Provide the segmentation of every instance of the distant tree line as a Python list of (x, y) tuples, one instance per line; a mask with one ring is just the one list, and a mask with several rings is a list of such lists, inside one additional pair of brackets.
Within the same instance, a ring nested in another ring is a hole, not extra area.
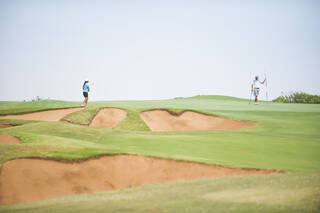
[(320, 104), (320, 96), (318, 95), (313, 95), (302, 92), (294, 92), (284, 95), (282, 95), (271, 101), (274, 101), (272, 102), (287, 103), (299, 103), (316, 104)]

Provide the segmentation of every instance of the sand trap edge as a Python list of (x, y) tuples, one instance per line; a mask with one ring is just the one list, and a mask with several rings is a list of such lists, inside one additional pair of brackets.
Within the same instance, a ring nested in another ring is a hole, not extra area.
[[(6, 135), (12, 138), (9, 140), (14, 139), (8, 143), (4, 143), (0, 142), (0, 144), (20, 144), (21, 143), (21, 139), (18, 137), (14, 135), (7, 133), (0, 133), (0, 137), (1, 139), (1, 135)], [(0, 173), (1, 175), (1, 170)]]
[[(270, 168), (262, 169), (258, 168), (238, 167), (226, 166), (212, 163), (200, 162), (190, 160), (186, 159), (180, 159), (168, 158), (150, 155), (144, 155), (128, 153), (112, 153), (108, 154), (102, 154), (91, 156), (87, 158), (81, 158), (67, 159), (63, 158), (45, 157), (38, 156), (20, 157), (13, 158), (3, 162), (1, 163), (3, 164), (6, 162), (18, 159), (34, 159), (41, 160), (52, 161), (71, 164), (75, 163), (79, 163), (91, 160), (99, 160), (100, 158), (112, 156), (123, 155), (152, 158), (156, 159), (172, 161), (177, 162), (182, 162), (199, 164), (209, 166), (220, 168), (235, 169), (241, 169), (249, 171), (268, 171), (276, 173), (286, 173), (286, 171), (282, 170), (274, 169)], [(1, 171), (0, 169), (0, 173), (1, 175)]]
[[(2, 116), (11, 115), (21, 115), (26, 114), (40, 112), (49, 111), (58, 110), (69, 109), (80, 108), (84, 108), (82, 107), (65, 107), (63, 108), (57, 108), (45, 109), (41, 109), (36, 111), (26, 112), (20, 112), (12, 114), (1, 114), (0, 117)], [(2, 119), (1, 117), (0, 119)]]
[[(245, 120), (241, 120), (229, 118), (222, 116), (218, 116), (220, 115), (206, 113), (190, 109), (185, 109), (177, 112), (164, 108), (150, 108), (152, 109), (147, 109), (139, 111), (139, 115), (141, 119), (149, 128), (151, 132), (179, 132), (182, 130), (159, 130), (161, 131), (155, 130), (157, 131), (152, 130), (150, 126), (148, 124), (144, 119), (141, 114), (145, 112), (158, 111), (163, 111), (168, 113), (173, 116), (178, 117), (182, 115), (186, 112), (191, 112), (200, 114), (205, 116), (209, 116), (213, 117), (220, 118), (237, 122), (245, 122), (251, 125), (243, 128), (247, 128), (256, 126), (256, 123), (251, 121)], [(207, 129), (209, 130), (183, 130), (188, 132), (193, 131), (230, 131), (230, 130), (213, 130)], [(236, 130), (232, 130), (231, 131), (235, 131)]]
[(179, 116), (186, 112), (192, 112), (208, 116), (216, 117), (221, 118), (227, 119), (235, 121), (247, 122), (251, 123), (255, 125), (255, 123), (251, 121), (245, 120), (238, 120), (221, 116), (215, 114), (211, 114), (194, 110), (190, 109), (185, 109), (178, 112), (172, 111), (168, 109), (164, 108), (151, 108), (153, 109), (148, 109), (140, 111), (139, 110), (139, 114), (144, 112), (153, 111), (163, 111), (167, 112), (171, 115), (175, 116)]
[(127, 112), (127, 110), (123, 108), (115, 107), (102, 107), (98, 109), (97, 109), (95, 113), (91, 118), (89, 123), (85, 123), (75, 122), (74, 121), (63, 118), (59, 121), (67, 122), (73, 124), (75, 124), (85, 126), (90, 126), (92, 122), (97, 115), (100, 111), (101, 110), (107, 108), (111, 108), (123, 110)]
[[(278, 170), (264, 169), (253, 169), (233, 168), (208, 164), (163, 158), (132, 154), (109, 154), (96, 158), (82, 159), (83, 162), (62, 162), (59, 160), (52, 160), (48, 158), (34, 157), (24, 157), (12, 159), (5, 162), (1, 165), (0, 177), (2, 182), (1, 195), (1, 206), (50, 199), (74, 194), (91, 193), (102, 191), (143, 186), (143, 185), (158, 184), (183, 180), (195, 180), (205, 178), (214, 178), (232, 176), (265, 175), (270, 174), (283, 173)], [(23, 190), (19, 186), (21, 185), (19, 177), (25, 173), (26, 175), (23, 185)], [(95, 173), (98, 171), (99, 176), (90, 176), (88, 172), (90, 169)], [(123, 180), (123, 170), (125, 168), (130, 170)], [(109, 173), (107, 163), (112, 167), (112, 175)], [(41, 187), (33, 191), (35, 182)], [(48, 190), (46, 194), (43, 194), (43, 190)], [(137, 170), (132, 171), (133, 165)], [(64, 187), (56, 191), (57, 187)], [(19, 169), (18, 176), (16, 170)], [(47, 180), (51, 181), (50, 185)], [(19, 182), (18, 186), (15, 185)], [(53, 166), (52, 168), (47, 166)]]
[(18, 125), (6, 124), (0, 124), (0, 129), (9, 128), (17, 126)]
[[(31, 123), (36, 122), (53, 122), (65, 121), (62, 119), (68, 115), (77, 111), (79, 111), (83, 110), (83, 107), (69, 107), (67, 108), (58, 108), (46, 109), (42, 109), (37, 111), (27, 112), (12, 114), (0, 115), (0, 120), (8, 120), (21, 121), (26, 122), (26, 121)], [(19, 117), (15, 118), (10, 117), (11, 116), (26, 116), (39, 113), (44, 113), (53, 111), (72, 110), (74, 109), (76, 109), (75, 110), (62, 115), (62, 117), (59, 116), (57, 119), (52, 119), (52, 118), (48, 120), (46, 119), (38, 119), (36, 115), (36, 118), (28, 118), (22, 117), (24, 118)], [(23, 123), (21, 124), (16, 124), (19, 125), (23, 125), (28, 123)], [(6, 117), (6, 116), (10, 116), (8, 117), (10, 118)]]
[[(98, 114), (101, 110), (110, 108), (113, 109), (117, 109), (122, 110), (126, 112), (126, 114), (125, 118), (118, 122), (119, 123), (126, 118), (127, 114), (127, 109), (116, 107), (101, 107), (103, 108), (99, 108), (91, 119), (89, 123), (84, 125), (89, 126), (90, 126), (94, 119)], [(115, 126), (118, 125), (117, 123)]]

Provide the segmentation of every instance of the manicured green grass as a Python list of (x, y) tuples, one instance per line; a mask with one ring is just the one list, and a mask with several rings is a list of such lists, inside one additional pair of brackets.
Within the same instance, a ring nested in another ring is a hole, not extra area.
[[(68, 115), (65, 119), (77, 123), (87, 124), (101, 107), (117, 107), (127, 109), (127, 118), (114, 127), (114, 131), (94, 128), (61, 122), (37, 122), (13, 128), (0, 130), (0, 132), (8, 132), (20, 137), (25, 134), (32, 135), (35, 139), (28, 143), (38, 144), (51, 142), (54, 146), (56, 141), (49, 138), (58, 137), (67, 144), (72, 140), (80, 140), (78, 146), (82, 147), (83, 140), (93, 146), (99, 145), (126, 152), (179, 159), (238, 167), (255, 168), (270, 168), (284, 170), (292, 172), (315, 171), (320, 169), (319, 157), (320, 153), (320, 107), (316, 105), (263, 103), (259, 106), (249, 105), (247, 100), (216, 96), (197, 96), (191, 98), (155, 101), (124, 101), (102, 102), (91, 102), (86, 109)], [(166, 133), (152, 133), (139, 116), (138, 112), (150, 108), (168, 108), (176, 111), (188, 109), (214, 114), (226, 117), (254, 122), (257, 126), (235, 131), (174, 132)], [(62, 157), (83, 156), (74, 151), (72, 155), (65, 153), (57, 154)], [(98, 153), (107, 153), (111, 150), (101, 149)], [(52, 107), (48, 101), (48, 108)], [(8, 155), (5, 159), (11, 158)]]
[[(49, 201), (2, 208), (0, 210), (15, 210), (23, 212), (41, 212), (45, 209), (54, 212), (79, 212), (79, 209), (101, 212), (106, 205), (110, 205), (110, 212), (153, 212), (206, 212), (212, 212), (213, 208), (218, 212), (319, 212), (319, 201), (314, 196), (319, 195), (320, 147), (320, 105), (304, 104), (284, 104), (263, 102), (257, 106), (248, 104), (248, 100), (221, 96), (197, 96), (188, 98), (179, 98), (168, 100), (142, 101), (115, 101), (89, 102), (88, 107), (83, 110), (75, 112), (64, 118), (70, 122), (42, 122), (7, 120), (0, 119), (0, 123), (9, 123), (20, 125), (12, 128), (0, 129), (0, 133), (5, 132), (18, 136), (22, 140), (22, 144), (6, 145), (0, 143), (0, 163), (13, 158), (34, 156), (54, 158), (73, 159), (89, 158), (96, 155), (114, 153), (130, 153), (223, 165), (234, 167), (257, 168), (267, 168), (285, 170), (291, 174), (253, 177), (231, 178), (179, 183), (175, 184), (153, 186), (102, 193), (103, 201), (99, 200), (96, 194), (76, 196)], [(234, 119), (254, 122), (256, 126), (236, 131), (165, 132), (159, 133), (151, 132), (139, 115), (139, 111), (156, 108), (169, 109), (173, 111), (179, 111), (187, 109)], [(127, 110), (127, 117), (111, 130), (91, 127), (86, 126), (97, 112), (102, 107), (117, 107)], [(22, 103), (0, 102), (0, 114), (32, 111), (37, 111)], [(71, 107), (77, 103), (67, 102), (43, 101), (35, 104), (37, 110)], [(113, 201), (112, 197), (131, 195), (131, 199)], [(211, 189), (220, 195), (209, 195), (207, 199), (205, 194), (210, 194)], [(181, 201), (172, 199), (172, 195), (178, 197)], [(279, 199), (275, 199), (271, 195), (280, 195)], [(251, 202), (257, 194), (258, 201)], [(213, 185), (224, 189), (209, 188)], [(143, 193), (144, 200), (138, 197)], [(90, 201), (81, 201), (84, 197)], [(280, 198), (284, 202), (276, 203)], [(254, 184), (247, 189), (248, 184)], [(243, 199), (247, 194), (249, 199)], [(245, 192), (239, 194), (237, 190)], [(266, 180), (269, 184), (264, 186)], [(129, 208), (124, 207), (124, 202)]]

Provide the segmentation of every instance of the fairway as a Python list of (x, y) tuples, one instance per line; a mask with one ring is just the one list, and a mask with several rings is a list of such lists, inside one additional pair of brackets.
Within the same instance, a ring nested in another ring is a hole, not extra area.
[[(81, 103), (57, 101), (13, 102), (0, 102), (1, 127), (0, 134), (10, 135), (20, 139), (20, 143), (0, 143), (0, 162), (2, 166), (9, 160), (25, 158), (49, 159), (63, 163), (80, 162), (100, 156), (121, 154), (125, 156), (143, 156), (182, 161), (186, 163), (198, 163), (230, 168), (284, 172), (286, 174), (263, 174), (247, 176), (217, 177), (206, 177), (199, 180), (191, 180), (182, 177), (177, 180), (166, 183), (146, 182), (153, 185), (135, 184), (127, 186), (132, 188), (107, 191), (67, 196), (34, 202), (0, 206), (0, 212), (100, 212), (107, 208), (111, 212), (279, 212), (320, 212), (320, 106), (312, 104), (284, 104), (268, 102), (262, 102), (258, 105), (248, 105), (249, 100), (223, 96), (195, 96), (187, 98), (178, 98), (166, 100), (142, 101), (108, 101), (90, 102), (86, 108), (76, 109)], [(165, 131), (155, 132), (140, 113), (154, 111), (158, 109), (180, 115), (186, 110), (222, 119), (250, 124), (243, 128), (239, 128), (193, 131)], [(23, 113), (60, 108), (74, 110), (57, 121), (23, 120)], [(126, 168), (120, 174), (128, 178), (130, 169)], [(108, 125), (104, 126), (106, 118), (112, 118)], [(8, 114), (17, 114), (12, 117), (4, 117)], [(0, 182), (3, 190), (6, 183)], [(135, 163), (130, 167), (135, 170)], [(98, 118), (100, 112), (100, 120), (93, 121)], [(105, 111), (101, 109), (115, 109)], [(169, 169), (170, 175), (174, 171)]]

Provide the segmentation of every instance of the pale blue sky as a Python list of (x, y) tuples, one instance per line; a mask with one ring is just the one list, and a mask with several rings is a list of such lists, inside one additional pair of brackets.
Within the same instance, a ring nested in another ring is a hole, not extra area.
[[(158, 99), (205, 94), (225, 95), (249, 98), (250, 84), (256, 74), (263, 78), (265, 71), (269, 77), (268, 88), (270, 97), (274, 98), (284, 91), (303, 91), (314, 94), (320, 94), (320, 1), (302, 0), (256, 0), (237, 0), (211, 1), (199, 0), (189, 1), (167, 0), (155, 1), (113, 0), (98, 1), (92, 0), (83, 1), (77, 0), (0, 0), (0, 63), (1, 91), (0, 100), (23, 100), (38, 96), (66, 100), (82, 100), (81, 87), (85, 78), (89, 78), (93, 84), (90, 96), (90, 100)], [(262, 100), (265, 94), (262, 90)]]

